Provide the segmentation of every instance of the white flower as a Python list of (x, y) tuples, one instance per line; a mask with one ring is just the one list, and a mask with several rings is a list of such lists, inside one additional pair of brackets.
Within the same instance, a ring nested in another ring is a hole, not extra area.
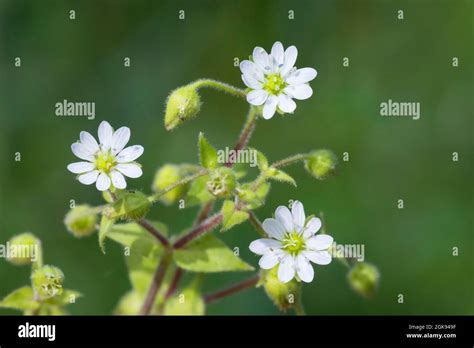
[(309, 261), (321, 265), (326, 265), (330, 263), (332, 259), (331, 254), (327, 251), (333, 242), (333, 238), (326, 234), (315, 235), (321, 226), (321, 219), (313, 217), (305, 225), (305, 214), (303, 205), (300, 201), (295, 201), (292, 206), (292, 212), (286, 206), (279, 206), (275, 212), (275, 218), (264, 219), (263, 228), (270, 238), (259, 239), (252, 242), (249, 247), (252, 252), (262, 256), (259, 262), (259, 266), (263, 269), (271, 269), (279, 263), (278, 274), (279, 280), (284, 283), (288, 282), (294, 278), (296, 273), (303, 282), (311, 282), (314, 277), (314, 271), (312, 266)]
[(312, 68), (306, 68), (298, 69), (294, 66), (297, 56), (297, 47), (291, 46), (284, 50), (283, 45), (279, 42), (275, 42), (269, 55), (262, 47), (256, 47), (253, 51), (253, 61), (245, 60), (241, 62), (240, 67), (242, 74), (242, 78), (245, 85), (252, 89), (247, 95), (247, 101), (251, 104), (257, 106), (263, 105), (263, 116), (266, 120), (272, 118), (277, 108), (284, 113), (293, 113), (296, 108), (296, 104), (293, 99), (301, 100), (308, 99), (314, 93), (308, 83), (317, 76), (317, 71)]
[(142, 170), (139, 164), (133, 161), (143, 154), (144, 148), (139, 145), (135, 145), (124, 148), (130, 138), (130, 129), (127, 127), (122, 127), (114, 131), (110, 124), (106, 121), (102, 121), (98, 129), (98, 138), (100, 143), (89, 133), (85, 131), (80, 132), (80, 141), (72, 144), (71, 149), (75, 156), (85, 161), (72, 163), (67, 166), (67, 169), (73, 173), (79, 174), (77, 178), (82, 184), (89, 185), (95, 183), (98, 190), (103, 191), (107, 190), (112, 186), (118, 189), (123, 189), (127, 187), (124, 175), (131, 178), (139, 178), (142, 174)]

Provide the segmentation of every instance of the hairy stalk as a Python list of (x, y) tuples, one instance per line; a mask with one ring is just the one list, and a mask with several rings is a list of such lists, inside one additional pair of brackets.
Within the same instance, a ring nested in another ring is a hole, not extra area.
[(187, 176), (179, 180), (160, 191), (153, 195), (149, 197), (150, 202), (155, 202), (163, 195), (169, 192), (177, 187), (192, 181), (198, 178), (207, 174), (207, 170), (200, 170), (200, 171), (192, 175)]
[(147, 220), (143, 218), (143, 219), (137, 221), (138, 224), (144, 228), (158, 240), (164, 246), (168, 248), (170, 244), (167, 238), (163, 235)]
[(167, 251), (164, 255), (160, 263), (155, 272), (151, 283), (144, 302), (140, 312), (141, 315), (149, 315), (153, 306), (157, 294), (161, 286), (168, 267), (171, 260), (171, 253)]
[[(234, 149), (236, 152), (246, 147), (254, 130), (258, 114), (257, 113), (257, 109), (254, 107), (250, 107), (245, 124), (244, 125)], [(224, 164), (226, 167), (230, 167), (234, 164), (232, 162), (228, 162)]]
[(212, 210), (214, 206), (214, 202), (212, 201), (207, 203), (200, 209), (200, 210), (197, 215), (194, 225), (195, 226), (199, 224), (205, 220), (206, 219), (207, 219)]
[(259, 234), (259, 235), (263, 237), (267, 237), (266, 233), (264, 230), (260, 221), (253, 211), (249, 211), (249, 220)]
[(224, 297), (232, 295), (238, 292), (255, 286), (258, 282), (260, 278), (258, 274), (234, 285), (214, 293), (209, 294), (204, 297), (205, 302), (208, 303), (214, 302)]
[(200, 224), (191, 229), (192, 230), (177, 240), (173, 245), (173, 249), (178, 249), (183, 247), (196, 238), (205, 233), (211, 230), (221, 223), (223, 219), (222, 213), (219, 213), (207, 219)]
[(228, 93), (234, 96), (239, 97), (245, 98), (246, 96), (245, 90), (232, 86), (232, 85), (215, 80), (211, 79), (200, 79), (191, 84), (196, 88), (201, 88), (206, 87), (211, 88)]
[(294, 155), (278, 161), (272, 164), (271, 167), (276, 168), (283, 167), (294, 163), (303, 160), (304, 160), (309, 156), (306, 154), (298, 154)]

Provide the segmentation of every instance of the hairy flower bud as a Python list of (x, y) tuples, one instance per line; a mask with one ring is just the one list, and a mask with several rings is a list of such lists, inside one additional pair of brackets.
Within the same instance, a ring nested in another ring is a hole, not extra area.
[(374, 266), (367, 263), (363, 262), (356, 265), (349, 271), (348, 276), (348, 280), (351, 286), (356, 292), (365, 297), (369, 298), (373, 296), (378, 286), (379, 277), (379, 273), (378, 269)]
[(53, 297), (61, 294), (63, 290), (62, 286), (64, 279), (64, 275), (62, 271), (58, 268), (54, 266), (47, 265), (35, 270), (31, 276), (32, 286), (34, 290), (36, 295), (41, 299), (45, 299)]
[(181, 87), (171, 92), (168, 98), (166, 108), (164, 123), (167, 130), (171, 130), (182, 124), (183, 122), (196, 116), (200, 109), (201, 105), (200, 97), (196, 89), (192, 84), (187, 86)]
[(38, 255), (36, 254), (39, 253), (40, 241), (37, 237), (30, 233), (22, 233), (10, 239), (7, 244), (10, 250), (7, 254), (7, 260), (13, 264), (18, 265), (26, 265), (31, 264)]
[(282, 310), (286, 310), (295, 306), (301, 299), (301, 283), (294, 279), (286, 283), (281, 282), (278, 278), (278, 266), (270, 270), (266, 271), (262, 271), (260, 280), (259, 284), (263, 286), (268, 297)]
[(313, 151), (305, 161), (305, 169), (314, 177), (319, 180), (323, 180), (329, 177), (334, 174), (336, 169), (337, 163), (337, 158), (335, 154), (329, 150), (324, 149)]
[[(155, 192), (159, 192), (180, 180), (183, 176), (183, 172), (179, 165), (166, 164), (157, 171), (152, 185), (152, 190)], [(174, 203), (185, 195), (187, 187), (187, 185), (183, 184), (162, 195), (159, 200), (168, 205)]]
[(207, 188), (209, 192), (213, 195), (217, 197), (225, 197), (231, 195), (234, 190), (236, 186), (236, 180), (234, 172), (230, 168), (224, 167), (219, 167), (213, 171), (210, 175), (210, 179), (207, 183)]
[(76, 237), (83, 237), (91, 235), (95, 230), (98, 218), (96, 213), (91, 212), (91, 207), (88, 205), (79, 205), (69, 211), (65, 216), (64, 223), (68, 231)]
[(128, 191), (121, 196), (112, 206), (112, 209), (105, 212), (108, 217), (114, 219), (119, 218), (127, 220), (139, 220), (144, 217), (148, 212), (151, 206), (151, 202), (146, 195), (139, 191)]

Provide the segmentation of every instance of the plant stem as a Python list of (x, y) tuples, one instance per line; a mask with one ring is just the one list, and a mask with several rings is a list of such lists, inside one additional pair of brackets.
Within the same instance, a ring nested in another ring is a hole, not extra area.
[(245, 90), (241, 89), (238, 88), (226, 83), (211, 79), (200, 79), (191, 84), (196, 88), (201, 88), (205, 87), (212, 88), (228, 93), (234, 96), (239, 97), (245, 98), (246, 96)]
[(140, 312), (141, 315), (149, 315), (153, 306), (158, 291), (161, 286), (169, 264), (171, 260), (171, 253), (166, 252), (163, 257), (160, 263), (155, 272), (151, 283), (144, 302)]
[(259, 275), (257, 274), (245, 280), (234, 285), (214, 293), (209, 294), (204, 297), (205, 303), (210, 303), (218, 300), (224, 297), (232, 295), (238, 292), (254, 286), (258, 283)]
[(165, 295), (164, 300), (165, 301), (171, 297), (175, 292), (178, 286), (180, 280), (183, 274), (183, 269), (179, 267), (177, 267), (170, 285)]
[(272, 164), (271, 167), (277, 168), (279, 167), (283, 167), (294, 163), (305, 159), (309, 156), (306, 154), (297, 154), (295, 155), (294, 155), (278, 161)]
[(198, 213), (194, 225), (195, 226), (199, 224), (205, 220), (209, 215), (213, 208), (214, 204), (214, 202), (212, 201), (205, 204)]
[(178, 249), (184, 247), (188, 243), (201, 235), (206, 232), (211, 230), (222, 222), (223, 218), (222, 213), (219, 213), (209, 218), (208, 218), (198, 225), (191, 229), (192, 230), (177, 240), (173, 245), (173, 249)]
[[(247, 118), (234, 149), (236, 152), (246, 147), (254, 130), (257, 118), (257, 110), (255, 107), (251, 106), (247, 115)], [(232, 167), (233, 163), (228, 161), (225, 165), (227, 167)]]
[(143, 218), (143, 219), (137, 221), (137, 225), (138, 224), (144, 228), (158, 240), (164, 246), (168, 248), (170, 244), (167, 238), (160, 233), (149, 221)]
[(267, 236), (265, 231), (264, 230), (260, 221), (253, 211), (249, 211), (249, 220), (256, 230), (260, 235), (260, 236), (265, 237)]
[(207, 170), (200, 170), (198, 173), (191, 175), (185, 177), (179, 180), (160, 191), (150, 197), (149, 199), (151, 202), (155, 202), (163, 195), (169, 192), (177, 187), (187, 183), (207, 174)]

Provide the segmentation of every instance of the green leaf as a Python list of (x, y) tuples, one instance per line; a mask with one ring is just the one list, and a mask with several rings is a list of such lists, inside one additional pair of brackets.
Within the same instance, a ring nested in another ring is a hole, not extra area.
[(257, 187), (255, 190), (252, 183), (247, 183), (240, 186), (239, 193), (239, 197), (242, 201), (246, 203), (248, 209), (255, 209), (263, 205), (271, 186), (271, 184), (267, 182), (264, 182)]
[(262, 172), (267, 170), (269, 166), (268, 163), (268, 161), (265, 155), (259, 151), (252, 149), (253, 150), (257, 152), (257, 165), (260, 170)]
[[(154, 242), (157, 240), (144, 228), (140, 225), (134, 222), (130, 223), (116, 224), (111, 227), (106, 236), (108, 238), (126, 247), (130, 247), (137, 239), (141, 238), (145, 238), (149, 239)], [(168, 232), (167, 226), (160, 222), (154, 221), (149, 221), (155, 228), (159, 230), (162, 235), (167, 236)]]
[(204, 176), (197, 179), (192, 183), (187, 195), (186, 201), (186, 205), (189, 207), (197, 205), (205, 204), (214, 199), (214, 196), (208, 191), (207, 187), (207, 183), (209, 180), (209, 175)]
[(106, 215), (102, 215), (98, 234), (99, 241), (99, 245), (103, 253), (105, 254), (105, 239), (107, 235), (107, 234), (115, 222), (115, 220), (113, 219), (108, 218)]
[(205, 315), (205, 304), (204, 300), (197, 290), (193, 287), (189, 287), (169, 299), (166, 303), (164, 309), (164, 315)]
[(249, 213), (244, 211), (236, 210), (234, 201), (226, 200), (223, 205), (222, 210), (223, 216), (223, 220), (222, 231), (227, 230), (238, 224), (242, 223), (249, 218)]
[(215, 169), (218, 165), (218, 158), (217, 151), (208, 141), (205, 137), (203, 133), (199, 133), (199, 148), (200, 162), (203, 167), (209, 169)]
[(134, 291), (130, 291), (123, 296), (120, 300), (117, 306), (114, 310), (114, 315), (135, 315), (139, 313), (144, 301), (144, 296), (139, 294)]
[(80, 292), (74, 291), (75, 290), (64, 289), (62, 293), (60, 295), (49, 298), (44, 301), (45, 303), (62, 307), (73, 303), (77, 300), (76, 299), (83, 296)]
[(291, 176), (284, 172), (275, 168), (271, 168), (266, 171), (266, 173), (268, 178), (278, 181), (289, 183), (296, 187), (297, 186), (296, 182)]
[(15, 290), (5, 297), (0, 303), (0, 308), (6, 308), (22, 310), (35, 310), (39, 308), (40, 303), (34, 300), (33, 288), (26, 286)]
[(173, 257), (178, 266), (186, 270), (197, 272), (214, 272), (237, 271), (250, 271), (254, 268), (235, 255), (233, 251), (229, 248), (219, 239), (212, 234), (208, 234), (201, 238), (196, 240), (183, 249), (174, 250)]

